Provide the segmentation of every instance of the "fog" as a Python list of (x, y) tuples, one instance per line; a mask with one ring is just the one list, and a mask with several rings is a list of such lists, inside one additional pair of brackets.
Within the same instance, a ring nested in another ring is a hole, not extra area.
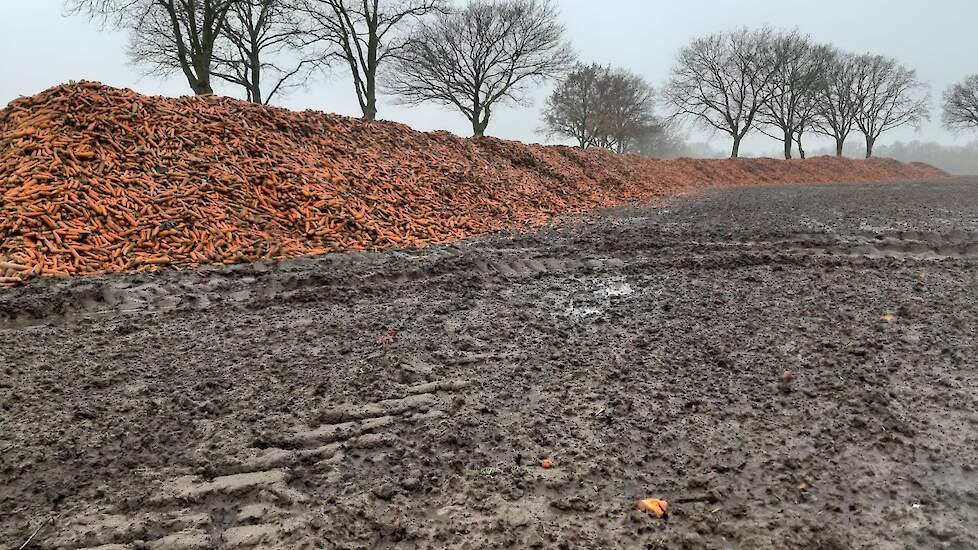
[[(797, 28), (817, 39), (857, 53), (870, 52), (893, 56), (917, 70), (921, 79), (931, 85), (933, 117), (918, 130), (904, 129), (884, 134), (879, 144), (923, 140), (961, 148), (977, 136), (952, 134), (940, 127), (939, 98), (946, 86), (978, 70), (974, 60), (978, 39), (972, 23), (978, 19), (978, 3), (971, 0), (939, 0), (931, 3), (918, 0), (820, 0), (816, 2), (789, 2), (769, 0), (604, 0), (563, 0), (558, 2), (569, 36), (582, 61), (607, 63), (630, 68), (658, 87), (667, 80), (675, 53), (694, 36), (741, 26), (771, 25), (783, 29)], [(190, 92), (181, 74), (165, 79), (143, 76), (140, 68), (128, 64), (126, 34), (103, 28), (83, 17), (64, 17), (62, 0), (5, 1), (0, 27), (0, 104), (70, 80), (97, 80), (113, 86), (130, 87), (147, 94), (180, 95)], [(338, 66), (310, 83), (308, 87), (278, 99), (275, 104), (294, 109), (314, 109), (358, 116), (359, 109), (348, 74)], [(526, 141), (546, 141), (539, 131), (539, 109), (549, 89), (545, 86), (536, 89), (526, 104), (495, 111), (487, 134)], [(458, 113), (437, 107), (407, 108), (386, 97), (382, 99), (380, 118), (402, 122), (422, 130), (444, 129), (467, 136), (470, 126)], [(775, 154), (777, 142), (755, 134), (744, 142), (745, 155)], [(723, 150), (728, 147), (725, 137), (694, 131), (688, 137)], [(240, 89), (216, 83), (218, 93), (241, 97)], [(812, 151), (825, 144), (812, 136), (808, 141)], [(853, 135), (854, 144), (861, 136)]]

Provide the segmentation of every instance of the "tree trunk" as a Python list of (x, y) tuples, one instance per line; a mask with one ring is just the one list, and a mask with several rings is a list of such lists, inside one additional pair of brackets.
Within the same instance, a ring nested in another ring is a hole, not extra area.
[(202, 53), (194, 57), (193, 68), (193, 79), (188, 78), (190, 84), (192, 89), (196, 95), (213, 95), (213, 90), (211, 85), (210, 70), (210, 64), (212, 56), (206, 53)]
[(366, 81), (365, 100), (365, 106), (363, 116), (365, 120), (372, 121), (376, 119), (377, 115), (376, 84), (376, 78), (379, 64), (378, 57), (379, 42), (378, 31), (378, 24), (376, 18), (377, 14), (374, 12), (373, 17), (368, 24), (369, 39), (368, 40), (367, 65), (364, 76)]
[(209, 65), (203, 67), (201, 63), (195, 63), (193, 74), (188, 74), (188, 81), (194, 93), (199, 96), (206, 95), (212, 95), (213, 91), (210, 80), (210, 69)]
[(213, 90), (209, 82), (199, 79), (194, 82), (191, 82), (191, 87), (195, 94), (199, 96), (213, 95)]
[(488, 117), (486, 117), (481, 120), (476, 116), (472, 122), (473, 130), (473, 137), (485, 137), (485, 131), (488, 125)]
[(733, 139), (732, 149), (730, 159), (734, 159), (739, 157), (739, 150), (742, 137), (736, 135)]
[(481, 111), (475, 111), (473, 115), (470, 120), (471, 124), (472, 124), (473, 136), (477, 138), (484, 137), (486, 125), (482, 123)]
[(845, 138), (837, 137), (835, 138), (836, 144), (836, 156), (841, 158), (844, 154), (844, 146)]
[(875, 143), (875, 138), (866, 135), (866, 159), (872, 158), (874, 145)]
[(376, 120), (377, 114), (376, 83), (376, 74), (375, 69), (369, 70), (365, 76), (366, 81), (363, 114), (363, 120), (372, 121)]
[(783, 143), (784, 145), (784, 158), (789, 161), (792, 157), (792, 134), (791, 130), (785, 130)]
[[(260, 60), (258, 55), (253, 54), (250, 59), (251, 67), (251, 73), (250, 94), (252, 102), (260, 105), (264, 104), (261, 89), (261, 75)], [(256, 49), (252, 51), (258, 51)]]
[(368, 121), (372, 121), (376, 120), (377, 115), (376, 96), (372, 96), (367, 99), (367, 105), (364, 110), (363, 119)]
[(806, 159), (806, 153), (803, 147), (802, 138), (803, 135), (802, 132), (797, 132), (795, 139), (800, 159)]
[(473, 128), (473, 137), (484, 137), (486, 129), (488, 125), (491, 112), (490, 107), (482, 107), (481, 109), (477, 106), (473, 111), (473, 115), (471, 120)]

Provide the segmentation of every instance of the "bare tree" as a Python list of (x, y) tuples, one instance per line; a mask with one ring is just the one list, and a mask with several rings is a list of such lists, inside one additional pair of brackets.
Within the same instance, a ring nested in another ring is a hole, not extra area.
[(810, 131), (815, 132), (818, 116), (819, 104), (821, 97), (817, 90), (814, 94), (804, 95), (797, 107), (796, 122), (796, 127), (794, 135), (794, 142), (799, 154), (799, 158), (806, 159), (806, 151), (803, 144), (803, 138), (805, 134)]
[[(777, 36), (773, 41), (774, 54), (779, 60), (779, 68), (769, 81), (770, 98), (758, 112), (759, 131), (783, 142), (785, 159), (792, 159), (792, 144), (797, 142), (800, 155), (804, 156), (804, 150), (801, 144), (803, 133), (811, 127), (817, 103), (816, 99), (828, 60), (828, 48), (814, 43), (808, 36), (794, 31)], [(773, 136), (766, 128), (775, 129), (780, 133)]]
[(951, 86), (944, 94), (943, 111), (943, 121), (946, 127), (953, 130), (978, 128), (978, 74), (969, 77), (962, 81)]
[(377, 115), (378, 70), (382, 64), (403, 49), (407, 36), (407, 28), (410, 24), (431, 13), (443, 12), (444, 0), (299, 0), (299, 7), (308, 20), (303, 29), (307, 44), (320, 42), (328, 46), (328, 56), (337, 58), (349, 66), (355, 90), (364, 118), (373, 121)]
[(673, 118), (689, 118), (705, 127), (728, 134), (733, 139), (731, 158), (738, 158), (741, 141), (753, 127), (760, 109), (770, 101), (774, 92), (769, 83), (780, 70), (783, 61), (776, 53), (774, 46), (774, 33), (769, 27), (758, 30), (743, 29), (733, 32), (711, 35), (697, 39), (680, 51), (669, 82), (664, 91), (664, 100), (671, 106)]
[(471, 123), (474, 135), (483, 137), (493, 109), (499, 102), (523, 100), (522, 93), (530, 83), (555, 78), (567, 69), (573, 61), (573, 53), (564, 40), (564, 29), (559, 22), (555, 5), (548, 0), (510, 0), (500, 1), (474, 0), (458, 11), (441, 14), (431, 21), (422, 23), (397, 57), (397, 68), (390, 88), (409, 104), (418, 104), (429, 101), (459, 109)]
[(598, 102), (599, 106), (595, 136), (595, 144), (622, 153), (630, 149), (636, 140), (640, 139), (656, 121), (653, 113), (654, 101), (654, 90), (642, 77), (623, 69), (609, 70), (604, 78), (598, 80)]
[(544, 123), (550, 135), (560, 135), (575, 138), (581, 147), (598, 146), (614, 150), (620, 153), (630, 149), (635, 141), (644, 137), (655, 122), (653, 113), (654, 97), (652, 88), (641, 77), (622, 69), (614, 69), (593, 65), (579, 65), (564, 78), (548, 99), (548, 105), (544, 112)]
[(825, 88), (829, 71), (835, 57), (835, 52), (831, 46), (823, 45), (816, 45), (811, 53), (812, 57), (811, 61), (815, 67), (815, 77), (808, 92), (801, 94), (795, 108), (795, 120), (796, 126), (794, 134), (794, 140), (800, 159), (806, 159), (806, 153), (803, 143), (803, 137), (807, 132), (817, 133), (821, 110), (824, 97), (822, 92)]
[(908, 125), (917, 126), (921, 121), (929, 118), (926, 86), (917, 79), (915, 71), (902, 66), (894, 59), (876, 55), (861, 55), (856, 58), (856, 84), (854, 98), (856, 109), (855, 123), (866, 138), (866, 158), (872, 157), (875, 142), (881, 134), (892, 129)]
[(297, 14), (292, 0), (239, 0), (233, 7), (227, 21), (220, 46), (215, 54), (215, 76), (245, 89), (248, 100), (260, 104), (268, 104), (275, 95), (286, 89), (301, 85), (314, 67), (321, 60), (321, 56), (303, 57), (298, 45)]
[(230, 11), (239, 0), (67, 0), (67, 7), (71, 13), (83, 13), (130, 32), (130, 56), (135, 64), (147, 66), (149, 74), (166, 75), (179, 70), (184, 74), (194, 93), (201, 95), (213, 93), (211, 79), (214, 62), (215, 45), (222, 35)]
[(857, 106), (855, 99), (858, 75), (856, 57), (850, 54), (833, 50), (831, 54), (815, 105), (816, 114), (813, 123), (814, 132), (834, 139), (836, 156), (843, 157), (845, 142), (856, 124)]
[(543, 113), (544, 128), (549, 136), (562, 136), (575, 139), (582, 149), (594, 145), (597, 125), (601, 106), (598, 101), (598, 81), (608, 73), (608, 69), (597, 64), (585, 65), (579, 64), (562, 79), (547, 100), (547, 105)]

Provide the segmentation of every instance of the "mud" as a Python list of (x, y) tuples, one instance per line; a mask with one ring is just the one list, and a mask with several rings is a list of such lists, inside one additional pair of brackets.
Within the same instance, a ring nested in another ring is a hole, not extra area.
[[(328, 256), (285, 263), (107, 277), (38, 280), (0, 294), (0, 545), (16, 549), (40, 528), (28, 548), (608, 548), (978, 548), (978, 425), (975, 358), (978, 354), (978, 178), (931, 183), (805, 186), (716, 190), (653, 207), (609, 210), (529, 234), (497, 235), (448, 247)], [(633, 501), (653, 497), (670, 501), (668, 519), (632, 511)]]

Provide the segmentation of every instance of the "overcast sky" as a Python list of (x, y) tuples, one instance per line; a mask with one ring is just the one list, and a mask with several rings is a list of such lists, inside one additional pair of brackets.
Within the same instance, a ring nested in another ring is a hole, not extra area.
[[(745, 25), (752, 26), (767, 24), (786, 29), (796, 27), (818, 39), (855, 52), (872, 52), (892, 56), (917, 69), (921, 79), (932, 86), (933, 119), (919, 131), (899, 130), (880, 138), (883, 144), (896, 140), (925, 139), (960, 145), (978, 136), (949, 134), (939, 125), (938, 101), (945, 87), (968, 74), (978, 73), (978, 0), (558, 0), (569, 36), (582, 61), (614, 64), (631, 69), (658, 87), (666, 80), (676, 52), (695, 36)], [(0, 24), (0, 106), (20, 95), (30, 95), (68, 80), (94, 80), (151, 94), (180, 95), (190, 91), (181, 74), (165, 80), (144, 76), (126, 60), (126, 34), (104, 29), (82, 17), (63, 18), (63, 0), (4, 0)], [(338, 66), (331, 75), (317, 79), (307, 88), (279, 99), (276, 104), (295, 109), (309, 108), (358, 116), (359, 108), (347, 77)], [(406, 123), (421, 130), (446, 129), (466, 136), (471, 132), (461, 114), (435, 107), (402, 107), (383, 97), (379, 117)], [(495, 110), (488, 131), (489, 135), (526, 141), (545, 141), (538, 131), (538, 116), (547, 88), (538, 89), (531, 106)], [(744, 144), (747, 154), (776, 154), (778, 143), (759, 135)], [(241, 96), (237, 88), (218, 86), (218, 93)], [(725, 149), (728, 142), (721, 136), (713, 136), (710, 142)]]

